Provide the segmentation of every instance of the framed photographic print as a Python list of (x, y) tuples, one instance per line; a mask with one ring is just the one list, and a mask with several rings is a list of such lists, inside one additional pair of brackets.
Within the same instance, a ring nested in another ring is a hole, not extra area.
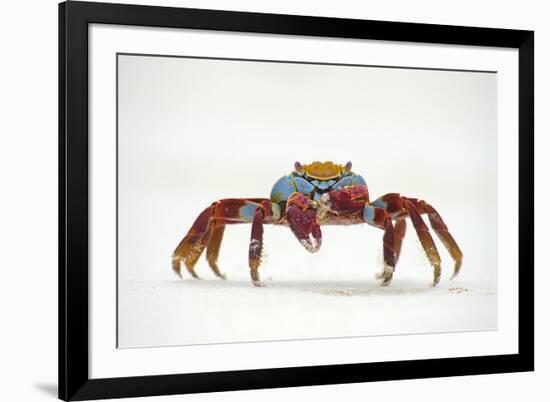
[(534, 370), (533, 260), (534, 32), (528, 31), (69, 1), (59, 5), (60, 248), (59, 277), (59, 398), (78, 400), (525, 371)]

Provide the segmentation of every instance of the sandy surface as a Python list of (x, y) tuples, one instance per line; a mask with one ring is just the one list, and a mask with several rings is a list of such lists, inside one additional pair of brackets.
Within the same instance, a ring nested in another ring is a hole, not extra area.
[[(439, 287), (431, 287), (432, 272), (413, 233), (408, 233), (392, 285), (381, 288), (374, 274), (380, 270), (381, 232), (365, 225), (340, 228), (324, 227), (325, 239), (321, 252), (312, 255), (303, 250), (287, 228), (266, 227), (267, 263), (260, 268), (266, 287), (256, 288), (250, 285), (246, 260), (249, 225), (232, 226), (227, 230), (220, 256), (220, 267), (228, 276), (226, 281), (215, 278), (203, 257), (196, 266), (201, 280), (192, 279), (185, 271), (181, 280), (170, 271), (169, 248), (162, 263), (155, 263), (156, 256), (141, 250), (142, 259), (136, 259), (131, 269), (123, 263), (119, 268), (119, 346), (127, 347), (197, 344), (275, 340), (482, 330), (497, 329), (497, 297), (494, 270), (482, 263), (474, 264), (467, 254), (461, 274), (451, 282), (452, 264), (443, 247), (439, 246), (443, 260), (443, 275)], [(166, 248), (159, 243), (159, 250)]]

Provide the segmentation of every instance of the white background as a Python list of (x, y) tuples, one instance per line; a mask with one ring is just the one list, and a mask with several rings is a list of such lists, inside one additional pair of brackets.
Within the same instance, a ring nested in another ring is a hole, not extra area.
[[(121, 55), (118, 62), (119, 74), (119, 199), (118, 222), (119, 346), (124, 347), (155, 346), (254, 341), (497, 329), (497, 74), (485, 73), (172, 58)], [(307, 162), (315, 160), (354, 161), (355, 170), (366, 178), (373, 200), (387, 192), (398, 192), (430, 201), (440, 212), (465, 254), (463, 272), (455, 281), (449, 281), (453, 264), (442, 245), (443, 277), (440, 287), (431, 288), (432, 271), (410, 224), (393, 285), (382, 290), (373, 274), (381, 269), (382, 232), (366, 225), (340, 228), (324, 227), (324, 245), (318, 254), (309, 255), (286, 228), (266, 227), (264, 251), (269, 253), (260, 271), (268, 286), (260, 292), (250, 285), (247, 262), (250, 225), (227, 226), (218, 264), (230, 277), (224, 283), (213, 277), (202, 257), (196, 271), (205, 279), (199, 283), (184, 272), (183, 282), (174, 275), (169, 264), (172, 251), (200, 212), (214, 200), (231, 197), (267, 197), (275, 180), (292, 170), (295, 158)], [(92, 135), (102, 135), (114, 140), (112, 131), (99, 127)], [(97, 146), (101, 165), (115, 166)], [(102, 35), (115, 42), (113, 31)], [(315, 57), (309, 44), (307, 58)], [(92, 232), (104, 238), (100, 227)], [(99, 286), (104, 300), (106, 287)], [(177, 43), (193, 41), (182, 37)], [(104, 120), (98, 112), (93, 119)]]
[[(4, 400), (52, 400), (56, 379), (56, 370), (57, 220), (57, 142), (56, 92), (57, 88), (57, 8), (55, 2), (36, 2), (6, 7), (4, 13), (11, 16), (2, 26), (3, 61), (2, 66), (3, 107), (1, 161), (4, 185), (1, 211), (3, 264), (2, 309), (4, 320), (2, 335), (2, 377), (6, 385), (2, 390)], [(547, 338), (549, 329), (543, 308), (549, 301), (543, 289), (550, 279), (547, 271), (540, 269), (537, 273), (537, 301), (539, 305), (537, 321), (538, 355), (536, 373), (347, 385), (295, 389), (239, 392), (221, 394), (165, 397), (157, 400), (216, 400), (226, 401), (279, 400), (283, 398), (311, 398), (326, 400), (337, 398), (362, 400), (366, 397), (391, 400), (417, 394), (424, 400), (477, 400), (483, 398), (518, 398), (528, 396), (533, 401), (537, 389), (544, 390), (543, 379), (549, 375)], [(483, 3), (465, 1), (449, 5), (426, 1), (410, 3), (404, 1), (385, 5), (379, 2), (346, 2), (332, 3), (279, 1), (256, 5), (251, 1), (234, 1), (230, 5), (222, 1), (182, 1), (169, 4), (228, 9), (408, 21), (531, 29), (536, 29), (537, 71), (548, 71), (550, 61), (544, 51), (550, 43), (550, 37), (542, 7), (535, 2), (524, 2), (513, 7), (494, 1)], [(550, 99), (541, 89), (548, 89), (548, 78), (540, 74), (536, 78), (538, 119), (536, 123), (538, 166), (540, 172), (549, 168), (544, 154), (549, 142), (544, 135), (550, 128), (547, 116), (542, 112)], [(548, 192), (541, 178), (537, 192), (540, 201), (547, 198)], [(546, 227), (548, 218), (540, 214), (538, 227)], [(544, 233), (541, 229), (537, 243), (544, 247)], [(540, 267), (545, 256), (539, 253), (537, 260)], [(25, 14), (25, 25), (18, 17)]]

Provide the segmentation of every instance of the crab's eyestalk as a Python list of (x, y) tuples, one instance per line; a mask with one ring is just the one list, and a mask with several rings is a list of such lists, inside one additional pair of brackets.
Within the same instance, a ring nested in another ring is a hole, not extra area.
[(342, 171), (345, 173), (350, 172), (352, 168), (352, 163), (353, 162), (349, 161), (343, 166)]
[(303, 176), (305, 172), (305, 168), (304, 167), (300, 162), (296, 161), (294, 164), (294, 168), (296, 173), (301, 176)]

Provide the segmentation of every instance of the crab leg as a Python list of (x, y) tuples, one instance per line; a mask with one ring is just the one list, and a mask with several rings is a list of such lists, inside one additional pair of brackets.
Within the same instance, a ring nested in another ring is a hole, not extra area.
[(197, 218), (189, 231), (176, 248), (172, 256), (172, 268), (175, 273), (181, 277), (181, 266), (180, 262), (183, 261), (188, 271), (195, 279), (199, 276), (194, 272), (194, 267), (208, 243), (212, 230), (212, 218), (218, 203), (215, 202), (201, 213)]
[(404, 221), (398, 221), (394, 229), (391, 214), (382, 206), (368, 204), (369, 196), (367, 187), (363, 185), (351, 185), (328, 193), (328, 197), (331, 211), (347, 216), (357, 216), (359, 220), (384, 230), (383, 245), (384, 269), (377, 277), (382, 280), (382, 285), (387, 286), (391, 281), (396, 263), (400, 253), (402, 241), (405, 231), (405, 225)]
[(432, 237), (427, 226), (422, 219), (419, 212), (411, 201), (403, 197), (403, 204), (408, 213), (415, 228), (423, 248), (424, 249), (433, 268), (434, 272), (433, 286), (435, 286), (439, 283), (441, 272), (441, 259)]
[(249, 247), (249, 264), (252, 283), (256, 286), (264, 286), (260, 280), (258, 269), (261, 262), (261, 255), (263, 247), (263, 226), (264, 214), (262, 208), (258, 207), (255, 212), (253, 217), (250, 242)]
[[(416, 221), (420, 228), (420, 232), (419, 236), (422, 244), (432, 264), (438, 260), (439, 256), (435, 247), (430, 245), (433, 241), (430, 236), (426, 225), (420, 217), (413, 217), (415, 210), (417, 215), (427, 214), (432, 228), (436, 233), (453, 259), (455, 263), (453, 278), (459, 273), (462, 262), (463, 255), (459, 247), (439, 214), (431, 205), (424, 201), (413, 198), (405, 197), (395, 193), (391, 193), (383, 196), (374, 201), (371, 205), (375, 205), (385, 209), (396, 219), (401, 219), (409, 215), (414, 224)], [(432, 248), (436, 250), (437, 256), (432, 251), (427, 251)], [(405, 200), (408, 200), (409, 208), (407, 208)], [(434, 283), (437, 283), (434, 277)]]
[(454, 272), (452, 278), (456, 277), (461, 269), (463, 254), (453, 237), (449, 232), (447, 227), (438, 212), (429, 204), (422, 200), (419, 200), (408, 198), (415, 206), (420, 213), (426, 213), (428, 216), (430, 224), (449, 253), (455, 262)]
[(387, 286), (391, 281), (395, 267), (396, 261), (396, 242), (392, 220), (390, 214), (382, 208), (374, 207), (370, 205), (365, 205), (363, 212), (363, 218), (366, 223), (384, 230), (383, 242), (384, 270), (377, 277), (382, 280), (382, 285)]
[(397, 219), (394, 226), (395, 253), (397, 255), (395, 256), (396, 264), (398, 262), (401, 250), (403, 238), (404, 238), (406, 230), (406, 220), (404, 219)]
[(206, 253), (206, 258), (210, 267), (216, 276), (222, 279), (226, 279), (225, 275), (219, 271), (219, 268), (217, 264), (217, 260), (219, 255), (220, 248), (223, 237), (225, 225), (221, 225), (213, 227), (212, 233), (209, 240), (207, 244)]
[(384, 230), (383, 245), (384, 269), (377, 277), (382, 280), (382, 285), (388, 285), (391, 281), (397, 260), (399, 256), (403, 237), (405, 233), (405, 221), (398, 220), (394, 229), (391, 215), (383, 206), (377, 205), (368, 205), (369, 196), (367, 187), (363, 185), (350, 185), (327, 194), (330, 201), (330, 209), (338, 214), (350, 216), (358, 216), (359, 220)]
[(172, 269), (181, 278), (181, 261), (185, 264), (186, 268), (193, 277), (198, 278), (194, 268), (203, 251), (207, 249), (206, 257), (209, 264), (214, 273), (221, 278), (225, 277), (219, 270), (217, 262), (225, 225), (241, 223), (252, 223), (254, 213), (260, 206), (264, 212), (263, 218), (265, 223), (276, 223), (280, 217), (280, 210), (278, 205), (271, 203), (268, 199), (256, 198), (248, 199), (224, 199), (214, 202), (199, 215), (187, 234), (176, 248), (172, 256)]
[(412, 222), (422, 246), (433, 268), (434, 274), (433, 285), (436, 286), (440, 280), (441, 270), (441, 259), (428, 228), (420, 216), (420, 212), (415, 205), (414, 200), (409, 199), (396, 193), (390, 193), (379, 198), (370, 204), (384, 209), (395, 219), (403, 218), (408, 215)]

